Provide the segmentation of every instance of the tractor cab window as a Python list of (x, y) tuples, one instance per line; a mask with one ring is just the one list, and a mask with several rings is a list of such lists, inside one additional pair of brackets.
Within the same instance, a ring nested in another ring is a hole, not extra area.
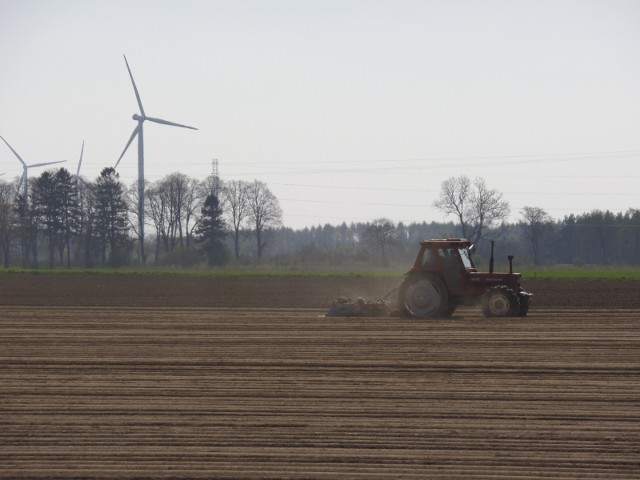
[(424, 250), (422, 257), (422, 266), (426, 268), (443, 269), (450, 271), (463, 271), (468, 268), (474, 268), (474, 267), (467, 250), (453, 247), (451, 248), (428, 248)]
[(435, 249), (431, 249), (427, 248), (423, 253), (422, 264), (425, 267), (430, 267), (432, 268), (439, 267), (440, 263), (440, 258), (439, 250)]
[(452, 270), (459, 270), (460, 262), (459, 257), (457, 253), (458, 249), (456, 248), (449, 248), (447, 249), (443, 248), (441, 250), (445, 268)]
[(465, 248), (466, 249), (461, 249), (459, 250), (460, 256), (464, 265), (466, 269), (470, 268), (474, 268), (473, 264), (470, 257), (469, 251)]

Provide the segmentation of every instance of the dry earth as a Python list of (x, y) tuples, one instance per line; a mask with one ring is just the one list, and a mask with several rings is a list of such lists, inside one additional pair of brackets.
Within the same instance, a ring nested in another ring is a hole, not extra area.
[(425, 321), (397, 318), (320, 318), (330, 298), (341, 294), (374, 296), (395, 285), (364, 279), (300, 279), (252, 278), (218, 279), (88, 276), (0, 275), (0, 478), (106, 478), (332, 479), (371, 478), (640, 478), (640, 302), (637, 283), (526, 284), (537, 296), (526, 319), (484, 319), (476, 309), (461, 309), (453, 319)]
[[(369, 298), (379, 297), (399, 285), (401, 278), (391, 279), (328, 277), (219, 277), (104, 275), (68, 275), (0, 274), (0, 305), (49, 306), (122, 306), (159, 307), (167, 306), (218, 307), (254, 307), (313, 308), (326, 309), (332, 299), (341, 295), (354, 297), (363, 296)], [(524, 289), (535, 293), (533, 305), (540, 307), (575, 307), (640, 308), (640, 283), (629, 281), (592, 281), (576, 282), (524, 281)]]

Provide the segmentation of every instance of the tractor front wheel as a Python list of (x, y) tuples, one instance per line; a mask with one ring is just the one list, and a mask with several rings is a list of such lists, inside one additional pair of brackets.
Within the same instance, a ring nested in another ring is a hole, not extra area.
[(439, 317), (444, 316), (449, 308), (449, 296), (447, 288), (443, 281), (438, 277), (434, 275), (429, 275), (409, 281), (401, 289), (402, 294), (401, 298), (403, 310), (408, 315), (419, 318)]
[(520, 313), (521, 307), (518, 295), (511, 289), (505, 286), (497, 286), (492, 288), (483, 295), (482, 300), (482, 308), (483, 314), (487, 317), (495, 317), (516, 316)]

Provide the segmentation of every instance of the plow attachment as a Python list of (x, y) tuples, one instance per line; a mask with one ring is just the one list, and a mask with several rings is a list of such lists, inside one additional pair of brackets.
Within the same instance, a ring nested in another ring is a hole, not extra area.
[(368, 300), (361, 297), (354, 299), (346, 297), (338, 297), (331, 302), (330, 308), (325, 316), (330, 317), (383, 317), (398, 316), (398, 312), (396, 306), (396, 299), (397, 289), (392, 290), (380, 299)]

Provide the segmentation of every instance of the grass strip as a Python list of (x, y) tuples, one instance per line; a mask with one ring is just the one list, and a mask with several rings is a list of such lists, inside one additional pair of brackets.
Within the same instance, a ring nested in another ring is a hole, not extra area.
[[(24, 274), (35, 275), (74, 275), (97, 276), (152, 276), (225, 277), (307, 277), (316, 278), (320, 277), (347, 278), (401, 278), (407, 270), (365, 270), (351, 271), (310, 269), (306, 270), (297, 268), (289, 269), (266, 268), (262, 269), (213, 269), (209, 270), (136, 268), (106, 269), (32, 269), (10, 268), (0, 270), (0, 275)], [(640, 281), (640, 268), (634, 267), (609, 267), (593, 268), (571, 267), (550, 267), (542, 269), (521, 270), (524, 280), (579, 281)]]

